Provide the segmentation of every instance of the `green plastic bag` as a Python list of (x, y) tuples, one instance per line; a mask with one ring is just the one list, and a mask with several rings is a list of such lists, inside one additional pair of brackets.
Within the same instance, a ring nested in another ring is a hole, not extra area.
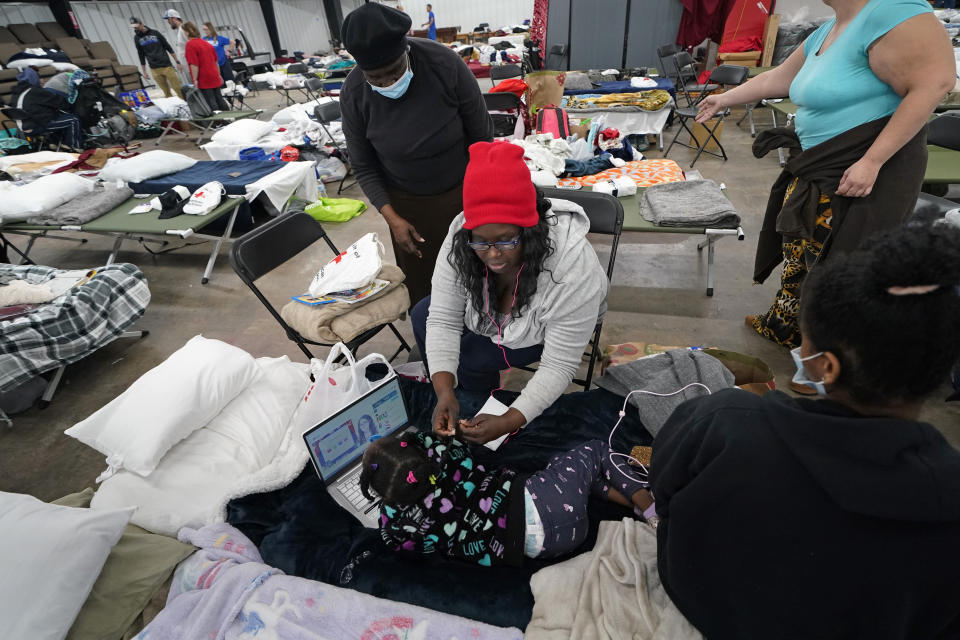
[(367, 205), (361, 201), (347, 198), (330, 198), (322, 197), (316, 202), (306, 207), (304, 211), (320, 222), (344, 222), (366, 211)]

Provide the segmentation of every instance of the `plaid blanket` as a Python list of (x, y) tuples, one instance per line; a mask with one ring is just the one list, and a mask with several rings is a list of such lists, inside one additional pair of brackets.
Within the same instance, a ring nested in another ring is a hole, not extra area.
[[(70, 290), (24, 316), (0, 322), (0, 391), (8, 391), (36, 376), (61, 365), (75, 362), (114, 339), (141, 316), (150, 300), (150, 292), (144, 275), (132, 264), (115, 264), (96, 269), (96, 274), (87, 282)], [(58, 273), (57, 269), (40, 266), (0, 265), (0, 275), (11, 274), (33, 283), (46, 283)]]

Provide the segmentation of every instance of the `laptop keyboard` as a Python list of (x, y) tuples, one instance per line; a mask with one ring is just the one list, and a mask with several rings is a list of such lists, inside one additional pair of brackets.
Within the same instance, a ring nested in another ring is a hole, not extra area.
[(337, 488), (346, 499), (359, 511), (363, 513), (367, 513), (378, 506), (379, 501), (370, 501), (362, 494), (359, 484), (360, 469), (358, 468), (356, 472), (352, 473), (338, 484)]

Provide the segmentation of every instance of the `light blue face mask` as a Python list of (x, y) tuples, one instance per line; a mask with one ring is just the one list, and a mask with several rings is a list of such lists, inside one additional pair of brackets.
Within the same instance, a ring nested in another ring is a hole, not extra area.
[(408, 58), (406, 71), (396, 82), (386, 87), (378, 87), (369, 83), (372, 90), (390, 99), (398, 99), (406, 93), (413, 77), (413, 73), (409, 65), (409, 58)]
[(805, 358), (801, 357), (801, 353), (800, 346), (790, 351), (792, 357), (797, 367), (797, 371), (792, 380), (795, 383), (807, 386), (813, 388), (819, 396), (826, 397), (827, 393), (824, 382), (810, 380), (806, 371), (804, 362), (824, 355), (824, 351), (812, 355)]

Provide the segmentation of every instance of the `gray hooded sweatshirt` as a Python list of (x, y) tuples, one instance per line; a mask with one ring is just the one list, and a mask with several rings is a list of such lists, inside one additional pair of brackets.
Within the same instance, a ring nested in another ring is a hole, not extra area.
[[(575, 375), (593, 331), (605, 312), (608, 280), (596, 254), (586, 237), (590, 221), (580, 206), (565, 200), (551, 199), (551, 212), (557, 219), (549, 233), (555, 249), (538, 278), (537, 290), (520, 317), (511, 317), (503, 329), (502, 344), (509, 349), (518, 349), (542, 344), (544, 348), (539, 368), (512, 406), (523, 414), (528, 422), (537, 417), (563, 393)], [(426, 353), (430, 371), (456, 373), (459, 363), (460, 338), (464, 327), (477, 334), (487, 336), (496, 345), (498, 331), (476, 311), (447, 258), (452, 248), (453, 236), (465, 223), (461, 213), (451, 224), (437, 261), (432, 280), (432, 295), (427, 322)]]

